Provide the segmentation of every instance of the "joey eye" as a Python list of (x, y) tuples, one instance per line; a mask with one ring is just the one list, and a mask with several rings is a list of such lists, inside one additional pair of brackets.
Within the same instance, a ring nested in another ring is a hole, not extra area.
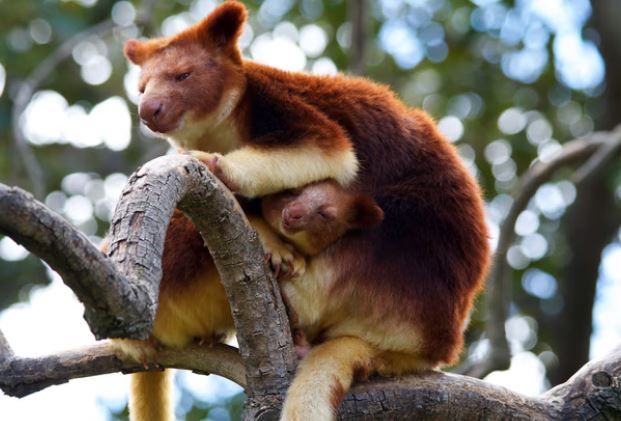
[(176, 81), (183, 81), (189, 78), (191, 74), (191, 72), (185, 72), (179, 74), (175, 77)]
[(319, 209), (317, 212), (318, 215), (324, 220), (328, 221), (333, 219), (334, 217), (333, 213), (329, 211), (326, 209)]

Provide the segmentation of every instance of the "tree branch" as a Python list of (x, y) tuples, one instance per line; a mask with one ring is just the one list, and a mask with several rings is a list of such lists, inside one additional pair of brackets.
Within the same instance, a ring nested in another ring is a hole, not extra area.
[[(237, 202), (227, 189), (197, 160), (188, 155), (169, 155), (152, 160), (131, 177), (115, 211), (111, 224), (109, 256), (121, 272), (134, 275), (128, 277), (148, 291), (156, 300), (161, 274), (161, 257), (167, 224), (175, 207), (179, 207), (191, 218), (210, 250), (231, 304), (241, 354), (245, 364), (250, 397), (269, 395), (283, 396), (297, 360), (293, 351), (288, 319), (281, 299), (278, 285), (265, 264), (264, 253), (257, 235), (250, 227)], [(143, 311), (155, 314), (155, 306)]]
[(538, 161), (522, 176), (513, 196), (513, 202), (505, 218), (501, 224), (498, 242), (487, 283), (486, 303), (487, 307), (486, 335), (490, 341), (490, 351), (483, 361), (464, 368), (459, 372), (481, 378), (495, 370), (508, 368), (510, 360), (510, 352), (504, 325), (507, 318), (511, 297), (509, 276), (510, 272), (506, 258), (507, 253), (515, 238), (515, 224), (519, 215), (526, 207), (540, 186), (551, 179), (554, 174), (561, 168), (583, 162), (593, 156), (594, 162), (590, 162), (582, 169), (581, 174), (596, 171), (601, 165), (605, 165), (614, 155), (619, 153), (621, 142), (621, 125), (611, 132), (597, 132), (586, 138), (574, 140), (566, 143), (556, 156), (547, 161)]
[(376, 420), (406, 420), (429, 419), (444, 420), (467, 419), (503, 420), (510, 419), (550, 420), (587, 419), (621, 419), (621, 345), (603, 359), (587, 364), (567, 382), (538, 397), (528, 397), (471, 377), (433, 372), (426, 373), (401, 379), (379, 379), (356, 386), (340, 407), (339, 420), (371, 419)]
[(6, 366), (14, 357), (14, 353), (2, 331), (0, 329), (0, 369)]
[[(528, 397), (471, 377), (437, 372), (428, 372), (397, 379), (375, 378), (355, 386), (339, 408), (339, 420), (372, 419), (376, 420), (445, 419), (478, 419), (483, 417), (487, 420), (518, 419), (552, 420), (577, 419), (596, 419), (598, 415), (616, 420), (621, 414), (621, 346), (604, 359), (589, 363), (567, 382), (538, 397)], [(145, 371), (143, 366), (114, 354), (114, 348), (104, 341), (95, 345), (40, 358), (14, 358), (8, 365), (0, 366), (0, 387), (7, 395), (22, 397), (55, 384), (61, 384), (71, 379), (121, 371), (126, 372)], [(239, 355), (234, 348), (219, 344), (213, 347), (192, 347), (182, 350), (160, 350), (156, 361), (161, 367), (187, 369), (197, 372), (221, 375), (244, 386), (244, 369)], [(271, 410), (277, 414), (278, 406)]]
[(607, 168), (609, 163), (611, 163), (621, 152), (621, 126), (618, 126), (612, 133), (609, 139), (605, 140), (605, 142), (587, 161), (587, 162), (576, 171), (573, 177), (573, 181), (577, 184), (583, 183), (594, 178), (597, 178), (599, 174)]
[[(131, 372), (146, 371), (144, 366), (132, 359), (116, 353), (115, 346), (106, 341), (44, 357), (32, 358), (9, 358), (4, 365), (0, 364), (0, 387), (8, 396), (23, 397), (53, 385), (65, 383), (72, 379), (119, 372)], [(169, 368), (185, 369), (204, 374), (215, 374), (229, 379), (245, 387), (245, 371), (237, 349), (223, 344), (210, 347), (193, 346), (181, 350), (161, 349), (154, 358), (154, 370)]]
[(573, 419), (594, 420), (598, 419), (609, 420), (616, 420), (621, 419), (621, 345), (601, 360), (589, 362), (584, 366), (566, 382), (550, 390), (542, 395), (543, 400), (560, 405), (559, 419)]
[(143, 331), (142, 325), (151, 326), (144, 321), (145, 317), (133, 303), (136, 299), (134, 289), (117, 271), (113, 264), (83, 235), (57, 214), (51, 211), (26, 192), (16, 187), (9, 187), (0, 183), (0, 233), (9, 236), (45, 261), (62, 276), (63, 281), (70, 287), (85, 306), (85, 318), (97, 338), (124, 335), (130, 337), (140, 338)]
[(13, 238), (41, 257), (57, 270), (86, 306), (86, 318), (92, 331), (98, 336), (146, 338), (154, 318), (161, 275), (161, 257), (168, 222), (175, 207), (181, 208), (194, 222), (210, 250), (230, 300), (247, 377), (249, 396), (247, 406), (249, 415), (266, 406), (266, 401), (279, 406), (297, 362), (293, 349), (288, 319), (280, 295), (278, 285), (267, 269), (259, 239), (251, 228), (233, 196), (209, 173), (204, 165), (190, 155), (173, 155), (158, 158), (146, 164), (131, 177), (121, 197), (112, 220), (107, 259), (81, 234), (20, 189), (4, 187), (0, 191), (0, 230)]

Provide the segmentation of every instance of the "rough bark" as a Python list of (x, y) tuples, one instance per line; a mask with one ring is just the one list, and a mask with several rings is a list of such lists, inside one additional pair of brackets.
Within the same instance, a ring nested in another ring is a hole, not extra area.
[(85, 306), (85, 318), (97, 338), (121, 336), (140, 338), (145, 337), (151, 322), (141, 313), (144, 306), (139, 303), (141, 297), (105, 256), (85, 237), (57, 214), (51, 211), (29, 194), (16, 187), (10, 188), (0, 183), (0, 233), (9, 236), (45, 261), (62, 276), (64, 282), (70, 287)]
[[(119, 372), (128, 373), (146, 370), (144, 366), (132, 359), (116, 353), (116, 348), (108, 342), (101, 342), (92, 345), (44, 357), (34, 358), (8, 358), (3, 365), (0, 358), (0, 387), (6, 395), (17, 397), (23, 397), (53, 385), (65, 383), (72, 379)], [(203, 374), (215, 374), (230, 379), (245, 388), (246, 383), (243, 363), (236, 348), (225, 345), (216, 345), (212, 347), (191, 346), (182, 350), (161, 349), (148, 367), (153, 370), (160, 370), (164, 368), (174, 368), (191, 370)]]
[(621, 347), (617, 347), (608, 357), (597, 361), (592, 361), (584, 366), (565, 383), (550, 390), (541, 397), (545, 400), (559, 406), (558, 418), (565, 420), (571, 419), (592, 420), (621, 420)]
[[(245, 364), (248, 389), (247, 409), (250, 414), (264, 406), (264, 400), (280, 402), (295, 367), (296, 360), (292, 345), (289, 324), (277, 283), (265, 264), (264, 253), (256, 233), (249, 228), (247, 221), (237, 202), (224, 186), (197, 160), (188, 155), (176, 155), (157, 158), (146, 164), (131, 177), (115, 211), (111, 226), (109, 255), (120, 271), (149, 291), (149, 295), (156, 301), (161, 275), (161, 257), (167, 224), (175, 207), (182, 209), (193, 221), (211, 253), (230, 302), (242, 358)], [(155, 314), (155, 305), (143, 310)]]

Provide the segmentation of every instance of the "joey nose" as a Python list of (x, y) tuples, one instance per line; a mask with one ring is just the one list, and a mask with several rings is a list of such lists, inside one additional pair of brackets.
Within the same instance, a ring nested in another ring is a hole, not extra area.
[(283, 220), (284, 226), (290, 229), (299, 228), (303, 222), (304, 212), (304, 208), (301, 206), (289, 206), (283, 210)]

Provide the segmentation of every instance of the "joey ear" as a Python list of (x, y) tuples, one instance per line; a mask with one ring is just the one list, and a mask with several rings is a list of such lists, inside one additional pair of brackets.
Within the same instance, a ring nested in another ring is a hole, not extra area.
[(245, 22), (247, 18), (247, 9), (241, 2), (235, 1), (226, 1), (209, 14), (198, 26), (197, 31), (200, 39), (218, 47), (231, 47), (235, 48), (237, 40), (241, 34)]
[(383, 220), (384, 214), (383, 210), (376, 203), (370, 195), (360, 195), (354, 199), (352, 211), (350, 218), (350, 223), (352, 228), (363, 228), (378, 225)]
[(124, 47), (124, 54), (127, 59), (133, 63), (137, 65), (141, 65), (150, 56), (151, 52), (146, 43), (135, 39), (130, 39), (125, 42)]

